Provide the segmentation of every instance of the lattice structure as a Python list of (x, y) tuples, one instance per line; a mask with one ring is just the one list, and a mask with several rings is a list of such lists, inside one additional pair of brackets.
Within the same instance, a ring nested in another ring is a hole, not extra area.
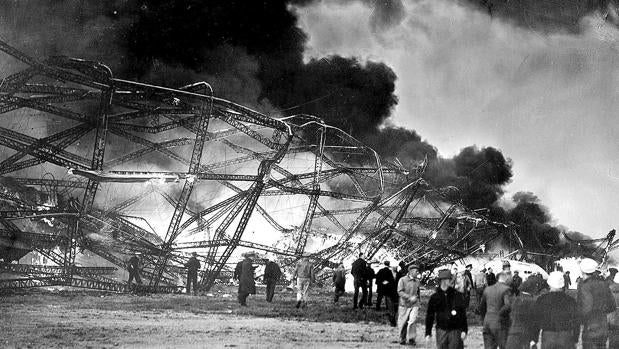
[[(182, 284), (183, 266), (189, 251), (198, 251), (204, 265), (199, 282), (206, 291), (223, 275), (228, 275), (230, 257), (250, 248), (287, 257), (290, 263), (303, 254), (310, 254), (326, 267), (358, 250), (372, 255), (389, 252), (405, 260), (422, 259), (429, 265), (461, 257), (502, 232), (498, 225), (449, 203), (422, 179), (427, 160), (412, 169), (382, 162), (377, 153), (342, 131), (309, 114), (275, 118), (217, 97), (206, 82), (175, 88), (160, 87), (116, 78), (104, 64), (59, 56), (39, 62), (0, 41), (4, 78), (0, 86), (0, 223), (1, 258), (7, 263), (35, 250), (56, 266), (0, 264), (1, 268), (21, 276), (0, 281), (0, 288), (64, 285), (124, 292), (130, 290), (121, 280), (129, 255), (141, 251), (146, 291), (177, 291)], [(99, 265), (87, 265), (95, 259)]]

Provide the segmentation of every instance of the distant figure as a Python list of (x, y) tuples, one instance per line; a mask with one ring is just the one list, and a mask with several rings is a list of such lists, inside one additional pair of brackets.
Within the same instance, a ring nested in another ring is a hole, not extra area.
[(247, 298), (250, 294), (256, 294), (256, 290), (254, 276), (254, 269), (251, 258), (256, 256), (252, 253), (244, 253), (244, 259), (241, 265), (241, 271), (239, 276), (238, 299), (241, 306), (247, 306), (246, 302)]
[[(362, 254), (360, 253), (357, 259), (352, 263), (351, 273), (354, 278), (354, 285), (353, 306), (353, 310), (358, 308), (362, 309), (367, 298), (367, 287), (364, 277), (365, 279), (366, 270), (367, 266)], [(361, 289), (362, 293), (360, 302), (358, 302), (359, 296), (359, 289)]]
[(297, 301), (296, 308), (303, 307), (304, 309), (307, 305), (307, 296), (309, 288), (315, 277), (314, 273), (313, 266), (308, 257), (304, 256), (305, 257), (301, 258), (297, 264), (292, 277), (294, 281), (295, 277), (297, 280)]
[(373, 288), (373, 281), (376, 275), (374, 269), (372, 268), (370, 263), (366, 263), (366, 269), (364, 277), (365, 283), (366, 281), (367, 293), (367, 299), (365, 303), (368, 306), (372, 306), (372, 302), (373, 294), (372, 290)]
[(519, 292), (519, 287), (520, 287), (522, 283), (522, 279), (519, 275), (519, 273), (518, 271), (514, 271), (514, 275), (513, 275), (511, 284), (512, 294), (515, 296), (517, 296)]
[(472, 264), (469, 264), (465, 266), (464, 276), (468, 279), (468, 288), (466, 294), (465, 292), (465, 297), (467, 308), (469, 307), (471, 295), (472, 291), (474, 291), (474, 285), (472, 273)]
[(334, 271), (333, 278), (332, 277), (334, 288), (334, 302), (337, 303), (339, 299), (345, 292), (345, 288), (346, 276), (345, 278), (346, 271), (343, 263), (340, 263)]
[(399, 296), (398, 319), (397, 325), (400, 338), (400, 344), (406, 344), (415, 345), (416, 329), (416, 321), (418, 314), (420, 302), (420, 284), (417, 278), (418, 272), (418, 266), (413, 264), (408, 267), (408, 272), (407, 276), (401, 278), (398, 283), (397, 290)]
[(506, 343), (509, 326), (509, 314), (511, 295), (510, 287), (506, 284), (509, 278), (510, 273), (499, 273), (498, 282), (493, 285), (486, 287), (483, 293), (479, 311), (483, 321), (483, 332), (484, 348), (489, 349), (504, 348)]
[(197, 253), (193, 252), (187, 263), (184, 264), (187, 269), (187, 274), (186, 293), (189, 294), (191, 293), (191, 287), (193, 284), (193, 294), (196, 295), (197, 293), (197, 275), (200, 268), (200, 263), (197, 258)]
[(233, 280), (239, 280), (242, 270), (243, 259), (236, 264), (233, 276)]
[(376, 275), (377, 294), (376, 310), (380, 310), (383, 297), (384, 298), (388, 313), (389, 321), (392, 326), (396, 326), (395, 318), (397, 299), (397, 287), (394, 275), (390, 267), (390, 262), (385, 260), (383, 269), (380, 269)]
[(496, 282), (496, 277), (491, 268), (488, 268), (487, 271), (486, 278), (486, 282), (487, 286), (491, 286), (495, 284)]
[(570, 271), (565, 271), (564, 276), (564, 291), (568, 289), (570, 289), (571, 284)]
[(535, 298), (537, 295), (537, 287), (535, 281), (530, 278), (520, 285), (518, 295), (512, 299), (509, 313), (511, 325), (508, 332), (506, 347), (508, 349), (530, 349), (530, 341), (537, 342), (538, 336), (535, 330), (535, 326), (532, 320), (535, 313)]
[(139, 252), (135, 252), (135, 254), (128, 260), (128, 264), (127, 269), (129, 273), (129, 277), (127, 281), (128, 285), (132, 285), (132, 281), (135, 279), (136, 283), (140, 285), (142, 284), (140, 276), (140, 259), (141, 253)]
[(548, 278), (549, 292), (540, 296), (535, 303), (535, 314), (532, 319), (535, 326), (534, 336), (536, 339), (540, 329), (542, 332), (541, 340), (543, 349), (574, 349), (578, 340), (580, 327), (576, 302), (573, 298), (567, 295), (563, 290), (564, 284), (563, 273), (556, 271), (550, 273)]
[(404, 261), (400, 261), (398, 265), (399, 269), (396, 274), (396, 286), (402, 276), (403, 277), (406, 276), (408, 273), (408, 269)]
[(509, 261), (508, 260), (504, 260), (502, 263), (502, 272), (507, 273), (511, 273), (511, 265)]
[[(609, 327), (609, 348), (619, 348), (619, 309), (616, 309), (614, 312), (610, 313), (608, 317)], [(616, 274), (613, 281), (609, 287), (610, 289), (616, 304), (619, 304), (619, 274)]]
[(457, 272), (457, 273), (454, 279), (454, 287), (456, 291), (461, 292), (465, 300), (465, 304), (468, 309), (470, 299), (470, 293), (472, 286), (470, 279), (466, 275), (465, 271)]
[(596, 276), (595, 272), (598, 266), (597, 262), (588, 258), (581, 260), (580, 267), (583, 274), (582, 282), (578, 285), (577, 302), (578, 308), (582, 321), (583, 328), (582, 335), (582, 343), (583, 349), (596, 348), (604, 348), (609, 335), (608, 330), (607, 314), (616, 311), (616, 305), (608, 284)]
[(282, 273), (280, 267), (275, 261), (269, 260), (265, 267), (264, 275), (264, 279), (266, 284), (266, 298), (267, 302), (271, 302), (274, 296), (276, 285), (280, 278)]
[(618, 269), (613, 267), (612, 267), (608, 269), (609, 274), (607, 278), (606, 279), (607, 283), (610, 285), (614, 283), (614, 278), (618, 271)]
[[(435, 293), (429, 299), (425, 322), (425, 329), (426, 341), (429, 341), (432, 334), (432, 328), (436, 318), (436, 347), (440, 349), (458, 349), (463, 348), (463, 342), (467, 336), (468, 326), (464, 299), (461, 293), (455, 291), (451, 284), (452, 276), (448, 269), (439, 270), (438, 279), (439, 285), (436, 289)], [(429, 347), (427, 343), (425, 347)]]
[(484, 267), (482, 270), (475, 274), (474, 281), (474, 286), (476, 294), (477, 306), (480, 304), (482, 295), (484, 290), (487, 285), (486, 270)]

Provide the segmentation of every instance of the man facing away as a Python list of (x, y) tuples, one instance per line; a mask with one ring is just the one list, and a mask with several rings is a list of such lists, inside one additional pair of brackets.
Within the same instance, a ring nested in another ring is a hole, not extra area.
[(588, 258), (581, 260), (580, 267), (583, 274), (582, 282), (578, 285), (577, 298), (577, 303), (583, 326), (582, 335), (582, 345), (583, 349), (598, 348), (606, 348), (606, 342), (608, 338), (608, 329), (607, 314), (615, 311), (616, 305), (608, 285), (605, 281), (594, 275), (598, 266), (597, 262)]
[(518, 295), (519, 291), (519, 287), (520, 287), (522, 283), (522, 279), (519, 275), (519, 273), (518, 271), (514, 271), (514, 273), (511, 284), (512, 292), (513, 295)]
[(474, 281), (474, 286), (476, 294), (477, 307), (480, 304), (482, 295), (484, 290), (487, 285), (486, 273), (486, 269), (484, 268), (475, 274)]
[(265, 267), (264, 278), (266, 285), (266, 298), (267, 302), (272, 302), (273, 297), (275, 292), (276, 285), (282, 273), (280, 268), (278, 264), (272, 260), (269, 260)]
[(543, 349), (573, 349), (578, 341), (578, 337), (580, 330), (576, 301), (563, 291), (564, 284), (563, 273), (556, 271), (550, 273), (547, 281), (550, 291), (542, 295), (536, 300), (534, 308), (534, 315), (531, 320), (534, 325), (534, 339), (531, 341), (537, 341), (538, 335), (541, 328), (542, 333), (541, 341)]
[(256, 256), (252, 253), (244, 253), (244, 259), (241, 265), (241, 271), (239, 276), (238, 299), (239, 303), (243, 306), (247, 306), (246, 301), (247, 297), (251, 294), (255, 294), (256, 290), (254, 276), (254, 269), (251, 258)]
[[(360, 253), (357, 259), (353, 263), (351, 269), (352, 276), (353, 274), (354, 282), (353, 309), (357, 309), (357, 307), (362, 309), (367, 298), (367, 286), (365, 280), (366, 270), (367, 266), (362, 254)], [(362, 291), (361, 301), (358, 304), (359, 292), (360, 287)]]
[(377, 294), (376, 310), (380, 310), (382, 299), (384, 298), (388, 313), (389, 321), (392, 326), (396, 326), (395, 315), (396, 315), (397, 293), (397, 286), (395, 282), (394, 274), (390, 268), (390, 262), (385, 260), (383, 269), (380, 269), (376, 275)]
[(568, 289), (570, 289), (571, 284), (570, 271), (565, 271), (564, 276), (564, 291)]
[(343, 263), (339, 263), (339, 264), (335, 270), (332, 279), (334, 287), (334, 303), (338, 302), (340, 297), (345, 294), (345, 283), (346, 281), (345, 276), (346, 272)]
[(140, 262), (139, 257), (140, 259), (141, 253), (137, 252), (129, 259), (127, 269), (129, 273), (128, 285), (132, 285), (132, 282), (135, 278), (136, 284), (141, 285), (142, 284), (139, 271), (140, 269)]
[(314, 279), (314, 273), (313, 266), (307, 256), (305, 256), (299, 260), (293, 273), (292, 278), (297, 278), (297, 301), (296, 308), (303, 307), (304, 309), (307, 305), (307, 294), (310, 286)]
[(487, 286), (491, 286), (495, 284), (497, 280), (496, 279), (496, 275), (493, 273), (492, 268), (488, 268), (487, 270), (486, 277), (486, 284)]
[(416, 320), (419, 310), (420, 284), (417, 278), (418, 272), (418, 266), (413, 264), (408, 267), (408, 274), (400, 279), (398, 283), (397, 290), (399, 296), (398, 319), (398, 329), (400, 336), (400, 344), (406, 344), (415, 345), (416, 329)]
[(491, 286), (486, 287), (483, 293), (479, 311), (483, 321), (483, 329), (482, 331), (485, 349), (505, 348), (509, 326), (509, 315), (511, 291), (509, 286), (506, 284), (511, 276), (510, 274), (501, 272), (498, 276), (498, 282)]
[(187, 263), (184, 264), (187, 269), (187, 274), (186, 293), (189, 294), (191, 293), (191, 287), (193, 284), (193, 294), (196, 295), (197, 293), (197, 275), (200, 268), (200, 263), (197, 258), (197, 253), (193, 252)]
[(429, 341), (432, 333), (432, 328), (436, 318), (436, 347), (440, 349), (458, 349), (462, 348), (468, 331), (465, 302), (463, 295), (455, 290), (451, 285), (452, 281), (452, 276), (449, 270), (445, 269), (439, 271), (438, 277), (439, 285), (434, 293), (430, 298), (426, 315), (425, 328), (426, 341)]
[(373, 294), (372, 290), (373, 288), (373, 281), (375, 278), (376, 274), (374, 270), (371, 266), (371, 263), (366, 263), (366, 268), (365, 272), (364, 279), (366, 283), (367, 291), (367, 299), (365, 303), (368, 306), (372, 306), (372, 302)]

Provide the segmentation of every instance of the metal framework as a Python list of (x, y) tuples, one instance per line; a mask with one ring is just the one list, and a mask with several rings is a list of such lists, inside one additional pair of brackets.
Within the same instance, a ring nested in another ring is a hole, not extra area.
[[(307, 254), (319, 261), (318, 268), (329, 266), (357, 251), (365, 251), (371, 256), (389, 252), (402, 260), (423, 260), (428, 266), (464, 256), (508, 229), (447, 201), (423, 180), (427, 160), (412, 169), (382, 162), (377, 153), (342, 131), (309, 114), (275, 118), (216, 96), (205, 81), (174, 89), (115, 78), (105, 64), (58, 56), (40, 62), (0, 41), (0, 50), (9, 63), (0, 84), (0, 249), (1, 269), (18, 277), (0, 281), (0, 288), (8, 288), (62, 285), (125, 292), (132, 289), (121, 281), (129, 255), (142, 252), (144, 291), (178, 292), (189, 250), (198, 252), (204, 264), (199, 284), (208, 291), (222, 275), (229, 275), (229, 258), (245, 250), (256, 249), (281, 256), (288, 264)], [(33, 250), (55, 265), (6, 264)]]

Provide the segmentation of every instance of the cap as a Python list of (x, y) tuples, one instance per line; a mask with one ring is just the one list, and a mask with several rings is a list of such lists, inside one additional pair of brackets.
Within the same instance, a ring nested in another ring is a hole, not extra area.
[(415, 269), (419, 269), (419, 265), (418, 265), (414, 263), (409, 265), (408, 266), (408, 270)]
[(565, 283), (563, 275), (563, 273), (558, 271), (550, 272), (547, 282), (550, 288), (559, 289), (564, 287)]
[(438, 276), (437, 278), (438, 280), (447, 279), (451, 279), (452, 277), (452, 276), (451, 272), (447, 269), (441, 269), (443, 270), (439, 270)]
[(594, 260), (590, 258), (584, 258), (580, 263), (580, 268), (583, 273), (588, 274), (594, 273), (597, 267), (598, 267), (598, 263)]

